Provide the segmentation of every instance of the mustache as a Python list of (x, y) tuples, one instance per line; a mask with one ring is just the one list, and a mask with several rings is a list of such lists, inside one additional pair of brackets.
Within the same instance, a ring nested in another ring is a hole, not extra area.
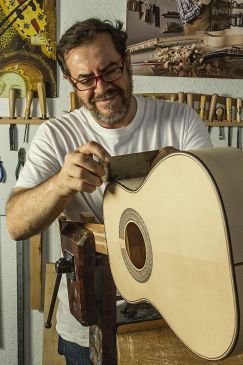
[(100, 101), (104, 101), (116, 95), (123, 95), (122, 89), (121, 91), (119, 88), (114, 88), (107, 91), (107, 92), (102, 95), (97, 95), (96, 97), (92, 97), (90, 100), (90, 101), (92, 104)]

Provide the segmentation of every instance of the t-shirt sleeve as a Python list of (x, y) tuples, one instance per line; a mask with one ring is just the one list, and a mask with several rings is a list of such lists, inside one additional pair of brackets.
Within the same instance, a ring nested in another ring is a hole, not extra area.
[(61, 155), (58, 148), (58, 142), (56, 137), (47, 124), (42, 124), (39, 128), (35, 136), (27, 153), (26, 157), (26, 161), (24, 166), (16, 183), (15, 187), (19, 187), (30, 188), (34, 187), (45, 181), (57, 173), (60, 169), (63, 163)]
[(189, 106), (187, 106), (187, 109), (185, 117), (185, 127), (183, 143), (183, 150), (190, 150), (204, 148), (209, 148), (213, 146), (211, 141), (210, 136), (204, 123), (196, 112)]

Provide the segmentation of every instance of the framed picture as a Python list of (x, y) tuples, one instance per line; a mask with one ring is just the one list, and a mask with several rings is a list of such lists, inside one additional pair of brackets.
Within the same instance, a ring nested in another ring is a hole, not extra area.
[(243, 78), (243, 0), (141, 0), (127, 0), (127, 19), (128, 47), (131, 54), (133, 73), (139, 75), (173, 76), (186, 77), (234, 78), (239, 79)]
[(47, 97), (56, 97), (56, 5), (55, 0), (0, 0), (0, 97), (8, 97), (9, 88), (17, 88), (20, 92), (20, 97), (25, 97), (27, 90), (31, 90), (36, 91), (37, 82), (44, 81), (46, 88), (46, 93)]

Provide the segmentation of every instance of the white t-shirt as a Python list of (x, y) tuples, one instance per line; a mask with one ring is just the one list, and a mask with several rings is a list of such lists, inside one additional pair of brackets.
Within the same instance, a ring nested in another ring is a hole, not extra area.
[[(127, 127), (116, 129), (107, 129), (100, 126), (93, 118), (87, 109), (83, 107), (71, 113), (44, 123), (40, 126), (28, 151), (25, 165), (15, 186), (19, 187), (32, 188), (56, 174), (63, 165), (66, 153), (73, 151), (79, 146), (91, 141), (95, 141), (101, 144), (112, 156), (153, 150), (168, 146), (173, 146), (180, 150), (189, 150), (212, 147), (206, 127), (194, 110), (185, 104), (173, 103), (141, 96), (137, 96), (137, 112), (131, 123)], [(59, 304), (57, 318), (57, 332), (65, 339), (79, 344), (83, 346), (88, 346), (88, 328), (83, 326), (70, 314), (68, 301), (66, 280), (64, 276), (59, 289)], [(93, 193), (77, 193), (66, 208), (65, 213), (70, 220), (79, 221), (81, 211), (93, 213), (99, 223), (103, 223), (102, 206), (105, 183)]]

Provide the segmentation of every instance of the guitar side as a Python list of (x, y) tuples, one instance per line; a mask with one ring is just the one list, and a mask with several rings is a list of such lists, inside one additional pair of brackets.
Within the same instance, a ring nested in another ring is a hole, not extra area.
[[(210, 149), (201, 151), (181, 152), (170, 155), (156, 165), (139, 189), (131, 191), (114, 182), (107, 186), (104, 199), (104, 215), (106, 235), (110, 264), (115, 283), (125, 299), (131, 302), (142, 300), (148, 300), (156, 307), (179, 338), (195, 353), (204, 358), (212, 360), (221, 359), (233, 352), (242, 351), (239, 339), (242, 331), (239, 314), (242, 293), (238, 284), (242, 280), (241, 257), (243, 253), (239, 245), (243, 235), (240, 223), (243, 217), (243, 202), (235, 207), (235, 199), (243, 200), (243, 174), (239, 174), (239, 166), (243, 166), (243, 152), (233, 149)], [(231, 173), (225, 179), (225, 170)], [(228, 183), (233, 183), (234, 189), (229, 188)]]

